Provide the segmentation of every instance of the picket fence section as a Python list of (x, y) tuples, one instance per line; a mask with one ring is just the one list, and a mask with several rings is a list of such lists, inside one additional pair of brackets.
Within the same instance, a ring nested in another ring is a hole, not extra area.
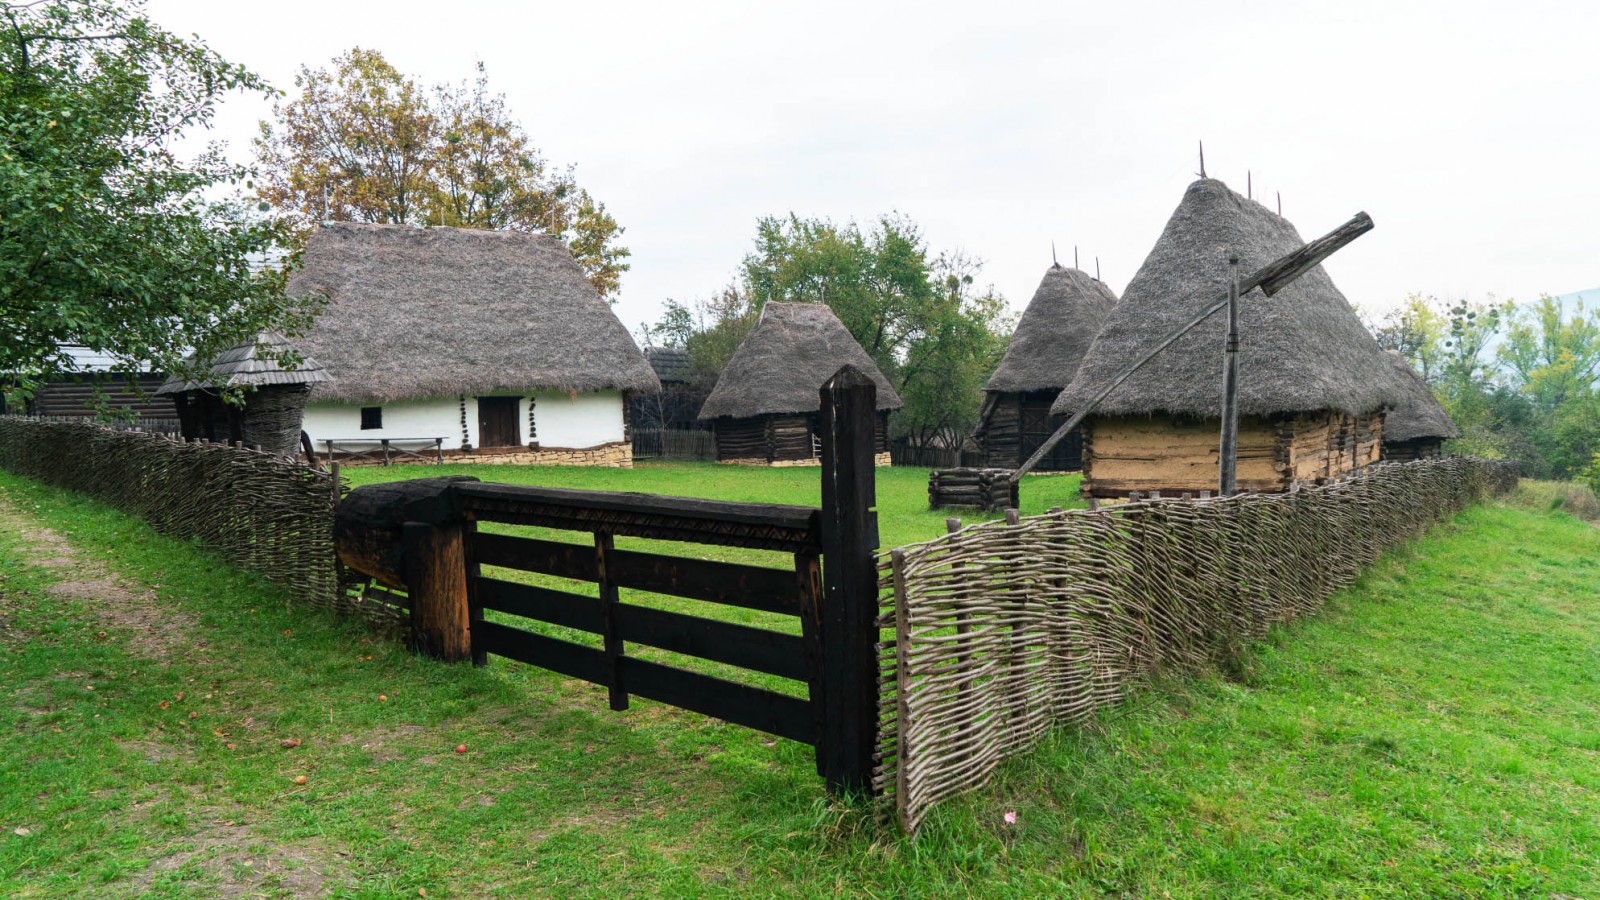
[(1001, 761), (1031, 747), (1053, 726), (1086, 720), (1159, 671), (1188, 671), (1235, 661), (1240, 650), (1274, 624), (1309, 615), (1382, 553), (1485, 495), (1509, 490), (1517, 481), (1514, 463), (1453, 458), (1377, 465), (1339, 482), (1282, 493), (1215, 498), (1142, 500), (1106, 509), (1061, 511), (1017, 521), (980, 524), (880, 555), (880, 625), (895, 636), (881, 644), (880, 727), (874, 786), (884, 811), (913, 832), (938, 802), (983, 785)]

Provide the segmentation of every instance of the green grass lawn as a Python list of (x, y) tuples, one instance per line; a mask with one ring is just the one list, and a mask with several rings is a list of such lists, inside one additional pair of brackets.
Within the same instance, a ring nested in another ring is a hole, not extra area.
[[(603, 689), (509, 662), (478, 669), (440, 665), (323, 615), (293, 608), (263, 581), (98, 504), (0, 472), (0, 497), (17, 513), (0, 516), (0, 720), (8, 738), (0, 764), (0, 895), (135, 894), (202, 897), (241, 891), (397, 896), (712, 894), (1327, 896), (1600, 896), (1600, 530), (1548, 507), (1501, 503), (1474, 508), (1385, 559), (1315, 619), (1276, 633), (1253, 653), (1240, 680), (1204, 679), (1158, 685), (1087, 729), (1062, 732), (1002, 769), (994, 783), (935, 812), (916, 841), (883, 829), (863, 807), (829, 802), (806, 747), (640, 700), (625, 714), (606, 710)], [(816, 471), (655, 465), (624, 471), (445, 467), (489, 479), (814, 504)], [(881, 470), (880, 509), (885, 547), (934, 535), (944, 517), (925, 510), (925, 470)], [(47, 566), (29, 521), (50, 527), (120, 582), (98, 600), (80, 564)], [(1071, 478), (1028, 480), (1023, 511), (1068, 504)], [(409, 474), (400, 468), (352, 470), (356, 482)]]

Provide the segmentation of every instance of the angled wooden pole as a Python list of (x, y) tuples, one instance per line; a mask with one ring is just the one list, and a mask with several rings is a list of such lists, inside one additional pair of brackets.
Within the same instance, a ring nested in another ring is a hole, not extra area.
[(1237, 253), (1229, 253), (1229, 288), (1227, 302), (1228, 325), (1225, 347), (1219, 459), (1219, 490), (1222, 496), (1232, 496), (1236, 490), (1239, 412), (1238, 411), (1238, 370), (1239, 324), (1238, 311), (1239, 291), (1238, 268), (1239, 259)]
[[(1259, 287), (1269, 297), (1375, 226), (1366, 212), (1360, 212), (1333, 231), (1253, 273), (1237, 286), (1241, 295)], [(1129, 365), (1096, 394), (1082, 409), (1076, 412), (1048, 438), (1011, 477), (1013, 483), (1019, 482), (1024, 475), (1031, 470), (1063, 439), (1102, 403), (1109, 394), (1162, 351), (1204, 321), (1227, 306), (1228, 298), (1223, 297), (1200, 311), (1196, 316), (1170, 333), (1161, 341)]]

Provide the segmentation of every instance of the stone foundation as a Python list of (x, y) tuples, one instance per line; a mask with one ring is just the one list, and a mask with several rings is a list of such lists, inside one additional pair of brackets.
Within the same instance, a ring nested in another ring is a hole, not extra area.
[[(471, 451), (445, 451), (443, 455), (445, 463), (470, 464), (548, 465), (632, 468), (634, 463), (631, 442), (617, 442), (590, 448), (542, 448), (535, 450), (524, 448), (511, 448)], [(350, 461), (340, 460), (341, 466), (358, 465), (383, 465), (381, 460), (362, 459)], [(430, 452), (425, 459), (397, 458), (395, 462), (411, 464), (431, 464), (434, 460)]]
[(575, 449), (565, 448), (542, 448), (535, 450), (526, 449), (504, 453), (482, 453), (464, 454), (455, 461), (488, 464), (583, 466), (619, 468), (632, 468), (634, 463), (631, 442), (618, 442), (590, 448)]
[[(809, 459), (781, 460), (769, 462), (763, 458), (746, 458), (717, 460), (720, 464), (774, 467), (791, 467), (820, 466), (820, 458), (814, 457)], [(875, 466), (884, 467), (892, 465), (891, 454), (887, 452), (876, 453), (874, 459)]]

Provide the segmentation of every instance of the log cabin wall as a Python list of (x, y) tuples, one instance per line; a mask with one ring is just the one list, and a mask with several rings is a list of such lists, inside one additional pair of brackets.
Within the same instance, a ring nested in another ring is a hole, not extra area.
[(767, 417), (770, 452), (768, 457), (771, 462), (811, 460), (817, 456), (812, 415), (797, 415), (781, 416), (775, 415)]
[(92, 420), (96, 413), (92, 406), (97, 381), (106, 394), (110, 409), (129, 411), (142, 418), (174, 419), (179, 415), (169, 395), (156, 396), (155, 392), (166, 380), (164, 376), (147, 374), (132, 375), (105, 374), (100, 376), (85, 375), (47, 382), (39, 386), (32, 403), (32, 410), (35, 414), (48, 417), (81, 417)]
[(890, 444), (888, 428), (889, 410), (879, 410), (876, 415), (874, 435), (874, 451), (875, 455), (890, 453)]
[[(1092, 418), (1083, 429), (1084, 494), (1105, 498), (1125, 497), (1130, 491), (1176, 493), (1217, 490), (1220, 422), (1215, 419), (1201, 420), (1155, 416)], [(1382, 451), (1382, 413), (1356, 417), (1332, 411), (1275, 418), (1245, 417), (1240, 420), (1237, 486), (1241, 491), (1264, 492), (1287, 490), (1291, 483), (1322, 481), (1378, 461)]]
[[(1129, 491), (1175, 493), (1218, 489), (1219, 420), (1177, 420), (1169, 416), (1149, 417), (1111, 417), (1090, 419), (1083, 428), (1084, 494), (1104, 498), (1125, 497)], [(1278, 470), (1279, 432), (1273, 423), (1255, 418), (1243, 418), (1239, 428), (1237, 484), (1242, 491), (1274, 491), (1286, 486), (1285, 478)]]
[(718, 419), (715, 423), (715, 435), (718, 462), (765, 463), (769, 461), (769, 449), (767, 435), (767, 423), (764, 417), (740, 419)]
[(1003, 393), (997, 395), (984, 426), (983, 441), (987, 466), (1013, 469), (1019, 466), (1024, 458), (1021, 452), (1021, 412), (1020, 395), (1016, 393)]
[(1410, 441), (1389, 441), (1383, 443), (1383, 459), (1393, 461), (1411, 461), (1440, 458), (1442, 454), (1442, 438), (1424, 438)]
[[(1037, 391), (1025, 393), (1012, 392), (996, 394), (985, 423), (982, 438), (987, 466), (1016, 469), (1054, 433), (1065, 417), (1051, 415), (1050, 408), (1060, 391)], [(1060, 442), (1033, 470), (1040, 472), (1076, 471), (1082, 468), (1081, 435), (1076, 429)]]

